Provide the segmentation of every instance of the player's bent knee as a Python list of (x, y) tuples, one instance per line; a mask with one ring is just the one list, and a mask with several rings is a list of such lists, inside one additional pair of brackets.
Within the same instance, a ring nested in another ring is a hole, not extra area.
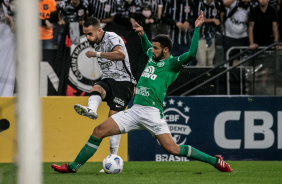
[(93, 130), (92, 137), (93, 135), (96, 139), (97, 138), (101, 139), (105, 137), (105, 136), (102, 130), (100, 125), (99, 125)]
[(99, 85), (94, 85), (90, 90), (90, 92), (97, 91), (101, 93), (103, 90), (103, 88)]

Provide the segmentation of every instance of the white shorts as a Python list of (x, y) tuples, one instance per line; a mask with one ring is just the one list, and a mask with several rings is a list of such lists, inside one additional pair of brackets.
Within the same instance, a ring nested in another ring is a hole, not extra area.
[(136, 130), (142, 130), (146, 129), (153, 135), (159, 135), (167, 133), (170, 133), (168, 126), (165, 120), (160, 118), (160, 113), (159, 109), (155, 108), (156, 107), (145, 106), (134, 104), (130, 109), (123, 111), (120, 112), (111, 116), (115, 121), (119, 127), (121, 133), (125, 133)]

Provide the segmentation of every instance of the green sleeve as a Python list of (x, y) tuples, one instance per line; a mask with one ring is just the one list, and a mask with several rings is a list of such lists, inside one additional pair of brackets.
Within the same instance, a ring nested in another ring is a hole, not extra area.
[(177, 63), (177, 69), (180, 69), (184, 66), (182, 65), (187, 65), (192, 59), (196, 57), (197, 52), (198, 48), (199, 36), (200, 31), (200, 27), (196, 27), (194, 31), (194, 32), (191, 43), (190, 48), (190, 50), (189, 51), (184, 53), (178, 57), (174, 57), (179, 61), (175, 63)]
[(148, 39), (145, 33), (144, 34), (144, 35), (140, 37), (141, 41), (142, 48), (144, 53), (148, 56), (149, 56), (148, 50), (151, 48), (152, 48), (152, 44), (151, 43)]

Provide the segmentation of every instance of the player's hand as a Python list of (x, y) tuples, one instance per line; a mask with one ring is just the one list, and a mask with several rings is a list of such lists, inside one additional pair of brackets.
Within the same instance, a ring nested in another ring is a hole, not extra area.
[(96, 57), (96, 52), (91, 51), (87, 51), (85, 54), (88, 58), (95, 57)]
[(200, 15), (196, 21), (195, 22), (195, 26), (197, 27), (201, 27), (205, 20), (204, 18), (204, 14), (202, 10), (201, 9)]
[(144, 31), (142, 26), (140, 26), (136, 21), (135, 24), (133, 27), (133, 28), (135, 31), (136, 33), (137, 31), (138, 36), (143, 36), (144, 35)]

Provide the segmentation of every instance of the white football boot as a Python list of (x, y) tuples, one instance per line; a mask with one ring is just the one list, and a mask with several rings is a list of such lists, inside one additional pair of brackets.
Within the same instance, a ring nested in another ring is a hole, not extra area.
[(89, 118), (94, 120), (98, 118), (98, 117), (97, 113), (92, 110), (91, 108), (87, 107), (77, 104), (75, 104), (74, 107), (75, 111), (80, 115), (82, 115), (88, 117), (89, 117)]

